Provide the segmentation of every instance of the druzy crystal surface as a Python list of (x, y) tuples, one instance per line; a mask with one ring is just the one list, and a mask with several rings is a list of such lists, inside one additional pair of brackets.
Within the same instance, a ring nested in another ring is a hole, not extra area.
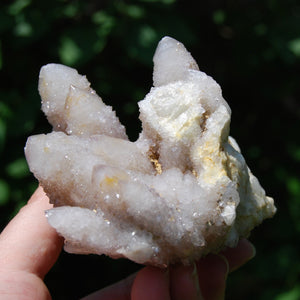
[(266, 196), (265, 192), (247, 166), (236, 142), (229, 134), (231, 111), (222, 95), (220, 86), (210, 77), (199, 70), (196, 62), (181, 43), (169, 37), (165, 37), (160, 41), (154, 56), (153, 86), (144, 99), (138, 103), (142, 130), (137, 141), (131, 142), (111, 107), (105, 105), (100, 97), (92, 90), (86, 77), (78, 74), (76, 70), (62, 65), (50, 64), (42, 67), (39, 78), (39, 90), (42, 100), (42, 108), (53, 128), (53, 132), (29, 137), (25, 149), (26, 157), (31, 170), (42, 185), (54, 207), (46, 212), (48, 221), (65, 239), (65, 250), (74, 253), (86, 253), (105, 254), (115, 258), (126, 257), (139, 263), (163, 266), (180, 262), (186, 264), (210, 252), (217, 252), (225, 246), (235, 246), (240, 237), (247, 237), (252, 229), (266, 218), (272, 217), (276, 210), (272, 198)]

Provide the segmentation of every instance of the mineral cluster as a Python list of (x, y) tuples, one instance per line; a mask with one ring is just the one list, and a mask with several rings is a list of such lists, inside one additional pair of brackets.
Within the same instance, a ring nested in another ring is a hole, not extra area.
[(220, 86), (210, 77), (199, 70), (196, 62), (181, 43), (169, 37), (164, 37), (159, 43), (154, 56), (153, 86), (144, 99), (138, 103), (143, 129), (136, 142), (129, 141), (121, 124), (110, 106), (106, 106), (92, 88), (86, 77), (79, 75), (75, 69), (57, 64), (49, 64), (41, 68), (39, 79), (39, 90), (42, 100), (42, 108), (53, 128), (53, 132), (29, 137), (25, 149), (26, 156), (30, 169), (43, 187), (55, 207), (46, 212), (47, 221), (65, 238), (65, 250), (72, 253), (87, 253), (105, 254), (114, 258), (125, 257), (138, 263), (155, 265), (163, 267), (173, 263), (187, 264), (210, 252), (217, 252), (225, 246), (235, 247), (240, 237), (247, 237), (252, 229), (266, 218), (272, 217), (276, 210), (272, 198), (266, 196), (265, 192), (248, 168), (236, 142), (229, 134), (231, 110), (223, 98)]

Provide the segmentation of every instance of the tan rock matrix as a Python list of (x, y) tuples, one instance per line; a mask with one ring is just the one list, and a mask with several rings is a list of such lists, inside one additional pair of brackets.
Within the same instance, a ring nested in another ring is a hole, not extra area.
[(46, 212), (47, 221), (65, 238), (65, 250), (74, 253), (88, 253), (105, 254), (115, 258), (126, 257), (138, 263), (155, 265), (163, 267), (173, 263), (187, 264), (210, 252), (217, 252), (226, 246), (234, 247), (241, 237), (247, 237), (252, 229), (265, 219), (273, 216), (276, 210), (272, 198), (266, 196), (265, 192), (247, 166), (236, 142), (229, 134), (231, 111), (223, 97), (220, 86), (210, 77), (200, 71), (194, 59), (181, 43), (169, 37), (164, 37), (159, 43), (154, 56), (153, 86), (144, 99), (138, 103), (143, 129), (136, 142), (130, 142), (112, 107), (105, 105), (100, 97), (92, 90), (86, 77), (78, 74), (76, 70), (63, 65), (49, 64), (41, 68), (39, 79), (39, 90), (42, 100), (42, 108), (53, 128), (53, 132), (29, 137), (25, 149), (25, 153), (30, 169), (43, 187), (55, 207)]

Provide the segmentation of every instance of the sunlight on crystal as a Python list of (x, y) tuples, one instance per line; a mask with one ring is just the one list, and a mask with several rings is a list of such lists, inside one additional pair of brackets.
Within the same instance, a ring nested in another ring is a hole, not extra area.
[(236, 142), (229, 134), (231, 111), (227, 103), (223, 98), (220, 86), (209, 76), (199, 70), (197, 64), (184, 45), (170, 37), (164, 37), (159, 43), (154, 56), (153, 86), (144, 99), (138, 103), (143, 129), (135, 143), (128, 140), (125, 129), (110, 106), (105, 105), (100, 97), (92, 90), (86, 77), (78, 74), (76, 70), (62, 65), (50, 64), (41, 68), (39, 80), (39, 90), (42, 100), (42, 108), (54, 130), (52, 133), (33, 136), (28, 139), (25, 150), (27, 160), (30, 168), (48, 195), (55, 208), (46, 211), (47, 220), (65, 239), (65, 250), (74, 253), (88, 253), (105, 254), (114, 258), (125, 257), (139, 263), (161, 266), (179, 262), (187, 264), (207, 253), (220, 251), (225, 246), (235, 246), (240, 237), (247, 237), (252, 229), (265, 219), (273, 216), (276, 210), (272, 198), (266, 196), (258, 181), (248, 168)]

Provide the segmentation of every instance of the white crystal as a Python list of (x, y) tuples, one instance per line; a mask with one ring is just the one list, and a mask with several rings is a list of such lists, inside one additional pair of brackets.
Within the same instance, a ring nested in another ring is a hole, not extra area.
[(85, 76), (79, 75), (76, 70), (61, 65), (51, 64), (41, 67), (39, 89), (42, 99), (42, 108), (54, 129), (53, 133), (29, 137), (25, 149), (26, 157), (31, 170), (45, 190), (55, 207), (46, 213), (49, 223), (66, 239), (65, 248), (68, 252), (107, 254), (114, 258), (125, 257), (139, 263), (163, 266), (177, 262), (188, 263), (210, 252), (217, 252), (225, 246), (235, 246), (239, 238), (248, 236), (251, 230), (266, 218), (272, 217), (276, 210), (272, 198), (266, 196), (258, 181), (249, 170), (235, 140), (229, 136), (231, 110), (223, 98), (219, 85), (210, 77), (199, 71), (196, 62), (181, 43), (169, 37), (165, 37), (160, 41), (154, 56), (154, 86), (144, 100), (139, 102), (140, 113), (143, 129), (137, 142), (128, 141), (124, 128), (110, 107), (105, 105), (92, 89)]

